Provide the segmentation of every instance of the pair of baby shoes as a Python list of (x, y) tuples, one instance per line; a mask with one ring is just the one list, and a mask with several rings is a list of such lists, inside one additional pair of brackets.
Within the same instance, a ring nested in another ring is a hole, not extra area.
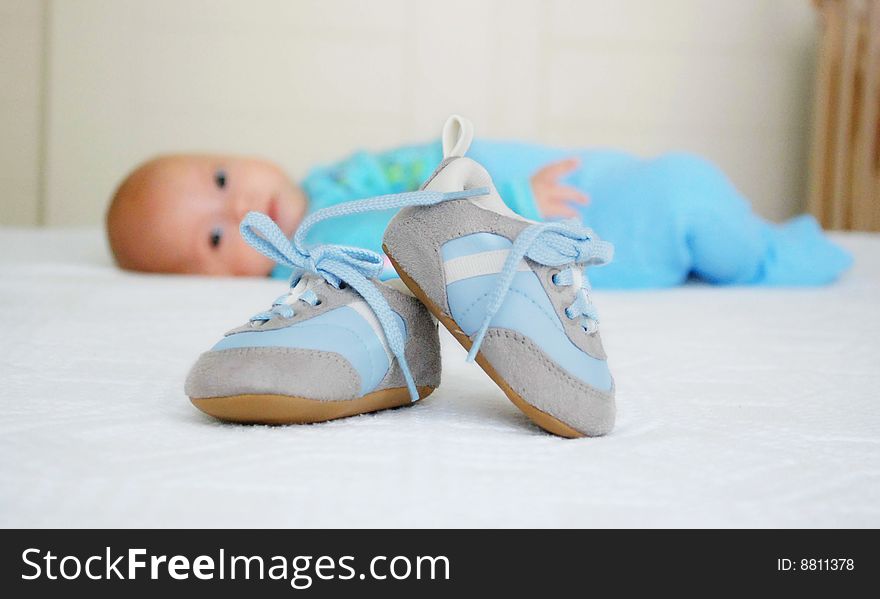
[[(223, 420), (254, 423), (310, 423), (406, 405), (428, 396), (440, 383), (441, 368), (437, 321), (444, 325), (515, 405), (541, 428), (564, 437), (598, 436), (611, 431), (615, 416), (614, 390), (584, 269), (610, 261), (613, 249), (576, 221), (536, 222), (522, 218), (504, 205), (484, 167), (464, 155), (474, 137), (471, 122), (453, 115), (443, 129), (444, 160), (419, 191), (367, 199), (329, 207), (306, 218), (291, 241), (264, 214), (249, 213), (241, 225), (242, 235), (254, 248), (294, 270), (289, 289), (271, 307), (232, 331), (199, 358), (187, 378), (185, 391), (197, 408)], [(401, 279), (380, 282), (383, 256), (360, 248), (305, 244), (309, 229), (320, 221), (344, 215), (389, 209), (399, 210), (384, 233), (383, 248)]]

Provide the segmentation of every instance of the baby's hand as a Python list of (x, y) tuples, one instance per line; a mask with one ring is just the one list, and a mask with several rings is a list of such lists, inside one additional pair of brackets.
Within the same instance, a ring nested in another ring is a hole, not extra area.
[(549, 164), (536, 172), (532, 177), (530, 181), (539, 212), (546, 218), (559, 217), (577, 217), (578, 213), (568, 203), (587, 204), (590, 200), (585, 194), (573, 187), (561, 184), (559, 180), (579, 167), (579, 161), (576, 157)]

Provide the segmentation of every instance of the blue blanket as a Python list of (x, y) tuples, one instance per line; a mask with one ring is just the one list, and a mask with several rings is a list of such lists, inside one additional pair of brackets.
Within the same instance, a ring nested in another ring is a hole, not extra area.
[[(777, 225), (760, 218), (722, 172), (710, 162), (689, 154), (678, 153), (647, 159), (612, 150), (566, 150), (525, 143), (476, 140), (467, 154), (487, 168), (506, 202), (519, 213), (529, 218), (540, 218), (528, 181), (532, 174), (547, 163), (578, 155), (582, 166), (565, 180), (590, 195), (590, 205), (577, 207), (584, 223), (615, 245), (615, 259), (610, 265), (589, 270), (590, 280), (595, 287), (637, 289), (675, 286), (693, 276), (713, 284), (797, 286), (829, 284), (853, 263), (850, 255), (826, 237), (812, 217), (803, 215)], [(342, 162), (314, 169), (302, 183), (312, 211), (344, 201), (416, 189), (442, 159), (439, 142), (373, 154), (360, 151)], [(393, 214), (380, 213), (325, 222), (310, 235), (311, 241), (361, 246), (380, 251), (382, 232)], [(290, 273), (277, 268), (274, 276), (286, 276)]]

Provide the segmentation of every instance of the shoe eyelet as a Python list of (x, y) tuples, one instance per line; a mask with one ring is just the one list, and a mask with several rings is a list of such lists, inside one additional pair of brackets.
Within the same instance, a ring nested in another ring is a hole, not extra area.
[(558, 283), (556, 278), (560, 271), (559, 269), (552, 269), (548, 272), (547, 279), (549, 283), (556, 287), (559, 287), (559, 283)]
[(338, 289), (340, 290), (344, 290), (348, 288), (350, 286), (345, 282), (343, 281), (339, 283)]
[(313, 305), (315, 307), (320, 306), (323, 302), (319, 297)]

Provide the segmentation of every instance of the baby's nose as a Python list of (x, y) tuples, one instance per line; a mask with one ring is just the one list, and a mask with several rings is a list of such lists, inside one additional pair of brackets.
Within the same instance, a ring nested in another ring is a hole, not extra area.
[(244, 218), (249, 210), (252, 203), (249, 200), (247, 196), (243, 194), (238, 194), (232, 198), (229, 204), (233, 217), (238, 221)]

